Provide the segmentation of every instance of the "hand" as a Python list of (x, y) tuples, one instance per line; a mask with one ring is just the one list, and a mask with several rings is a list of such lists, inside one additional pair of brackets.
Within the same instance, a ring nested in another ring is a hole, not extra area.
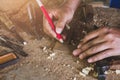
[[(75, 11), (80, 2), (80, 0), (67, 0), (66, 2), (61, 8), (57, 9), (56, 9), (49, 11), (50, 13), (49, 14), (52, 19), (54, 22), (56, 28), (56, 32), (59, 34), (61, 34), (66, 24), (68, 24), (72, 19)], [(43, 21), (43, 28), (45, 33), (52, 37), (56, 38), (56, 34), (55, 33), (51, 28), (48, 22), (45, 18), (44, 16)]]
[(79, 58), (82, 59), (88, 58), (88, 62), (91, 63), (101, 60), (108, 57), (116, 56), (120, 55), (120, 29), (110, 28), (104, 28), (97, 30), (87, 35), (83, 40), (78, 46), (78, 49), (77, 49), (73, 51), (73, 55), (78, 56), (79, 54)]
[[(61, 9), (51, 10), (49, 16), (50, 14), (50, 17), (54, 20), (55, 18), (56, 22), (55, 20), (54, 22), (56, 28), (56, 32), (60, 34), (61, 34), (67, 22), (68, 24), (72, 19), (74, 12), (73, 12), (68, 8), (59, 8)], [(44, 32), (50, 36), (56, 38), (56, 34), (55, 33), (50, 26), (48, 22), (45, 18), (44, 16), (43, 20)]]

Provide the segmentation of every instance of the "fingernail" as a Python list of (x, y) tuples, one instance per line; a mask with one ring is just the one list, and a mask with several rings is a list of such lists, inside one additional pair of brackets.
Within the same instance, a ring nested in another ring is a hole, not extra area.
[(62, 28), (56, 28), (56, 32), (59, 34), (63, 33), (62, 32)]
[(92, 61), (92, 59), (88, 59), (88, 62), (91, 63)]
[(74, 57), (75, 56), (77, 55), (77, 54), (75, 50), (73, 52)]
[(77, 48), (80, 48), (81, 46), (82, 45), (78, 45)]
[(83, 56), (81, 55), (78, 57), (81, 59), (83, 59)]

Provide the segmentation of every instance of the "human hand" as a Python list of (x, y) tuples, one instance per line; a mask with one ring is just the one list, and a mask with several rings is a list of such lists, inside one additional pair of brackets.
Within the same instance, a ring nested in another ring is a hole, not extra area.
[[(66, 7), (62, 7), (59, 9), (51, 10), (49, 14), (51, 18), (54, 22), (56, 28), (56, 32), (59, 34), (61, 34), (66, 24), (70, 22), (72, 19), (74, 13), (70, 8)], [(43, 28), (45, 33), (52, 37), (56, 38), (56, 35), (54, 31), (53, 31), (45, 17), (43, 19)]]
[(74, 56), (79, 56), (80, 59), (83, 59), (88, 58), (88, 62), (91, 63), (101, 60), (108, 57), (116, 56), (120, 55), (120, 29), (110, 28), (103, 28), (98, 30), (97, 30), (87, 35), (83, 40), (78, 46), (78, 49), (74, 50), (73, 53)]
[[(58, 9), (51, 10), (50, 9), (49, 14), (53, 21), (56, 28), (56, 32), (59, 34), (61, 34), (66, 24), (67, 24), (72, 20), (74, 13), (78, 6), (81, 2), (81, 0), (65, 0), (67, 1), (63, 4), (65, 5), (61, 5), (63, 6)], [(43, 28), (45, 33), (52, 37), (56, 38), (56, 34), (55, 33), (50, 26), (48, 22), (44, 17), (43, 19)]]

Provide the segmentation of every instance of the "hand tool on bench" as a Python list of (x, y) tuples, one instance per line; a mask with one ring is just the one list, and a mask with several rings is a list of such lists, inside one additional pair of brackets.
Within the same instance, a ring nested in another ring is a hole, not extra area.
[(19, 60), (19, 58), (15, 53), (11, 52), (5, 52), (7, 53), (3, 53), (1, 54), (0, 52), (1, 56), (0, 54), (0, 69), (2, 69), (6, 67), (14, 64), (18, 62)]
[(15, 53), (19, 54), (25, 57), (29, 55), (24, 51), (22, 46), (19, 45), (14, 43), (14, 42), (8, 40), (9, 38), (3, 35), (0, 35), (0, 46), (6, 47), (12, 49), (14, 52), (15, 50)]
[(98, 60), (95, 64), (95, 71), (96, 71), (98, 75), (97, 79), (98, 77), (98, 80), (106, 80), (106, 76), (105, 72), (109, 70), (110, 66), (110, 64), (109, 60), (110, 62), (109, 58), (99, 61)]

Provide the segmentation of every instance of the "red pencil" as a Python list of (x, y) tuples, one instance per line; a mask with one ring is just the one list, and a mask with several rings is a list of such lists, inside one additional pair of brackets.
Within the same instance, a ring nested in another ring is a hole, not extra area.
[(56, 36), (58, 40), (62, 43), (63, 43), (63, 39), (61, 35), (62, 34), (58, 34), (55, 29), (55, 25), (54, 24), (47, 11), (41, 1), (42, 0), (36, 0), (44, 15), (48, 21), (52, 29), (56, 34), (58, 36)]

